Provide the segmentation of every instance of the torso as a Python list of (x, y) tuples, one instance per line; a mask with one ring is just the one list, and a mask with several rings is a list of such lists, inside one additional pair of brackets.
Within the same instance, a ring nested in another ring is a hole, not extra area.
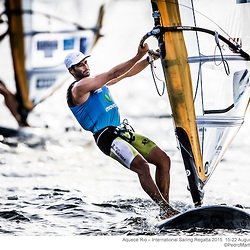
[(67, 97), (69, 107), (80, 124), (84, 129), (95, 133), (107, 126), (118, 126), (120, 123), (120, 117), (119, 113), (118, 108), (111, 95), (108, 88), (105, 86), (95, 91), (89, 92), (86, 101), (82, 103), (75, 107), (74, 101), (72, 98), (72, 90), (74, 83), (70, 85), (68, 90)]

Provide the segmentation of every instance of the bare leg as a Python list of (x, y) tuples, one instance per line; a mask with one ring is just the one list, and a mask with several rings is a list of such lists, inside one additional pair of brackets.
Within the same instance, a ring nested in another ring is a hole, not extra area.
[(167, 154), (163, 151), (157, 146), (150, 152), (148, 162), (154, 164), (156, 167), (155, 178), (156, 184), (165, 200), (169, 202), (169, 198), (170, 178), (170, 169), (171, 163), (170, 159)]
[(160, 209), (160, 214), (162, 217), (164, 213), (164, 218), (172, 217), (173, 216), (177, 214), (178, 212), (170, 206), (167, 200), (165, 200), (163, 196), (151, 177), (150, 171), (148, 163), (141, 155), (137, 155), (133, 161), (132, 161), (130, 169), (138, 174), (139, 179), (142, 187), (145, 192), (159, 205)]
[[(157, 146), (150, 152), (148, 161), (156, 166), (156, 171), (155, 176), (156, 184), (165, 200), (169, 203), (169, 199), (170, 179), (170, 170), (171, 162), (169, 156)], [(166, 212), (165, 210), (161, 208), (160, 211), (160, 217), (164, 219)]]

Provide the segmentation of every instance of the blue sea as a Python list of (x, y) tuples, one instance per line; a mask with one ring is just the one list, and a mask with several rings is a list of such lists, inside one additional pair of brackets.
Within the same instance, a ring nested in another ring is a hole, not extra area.
[[(248, 230), (225, 230), (221, 229), (209, 230), (169, 230), (162, 232), (155, 226), (159, 221), (158, 208), (142, 190), (136, 174), (126, 169), (113, 160), (102, 154), (96, 146), (90, 133), (82, 131), (66, 106), (65, 96), (66, 90), (72, 78), (65, 85), (31, 112), (28, 121), (31, 127), (20, 129), (19, 133), (11, 137), (0, 137), (0, 240), (9, 249), (49, 249), (86, 248), (87, 244), (94, 246), (98, 243), (106, 247), (146, 248), (199, 246), (220, 248), (235, 238), (250, 240)], [(157, 93), (149, 67), (142, 72), (133, 78), (124, 80), (110, 88), (114, 98), (120, 107), (122, 117), (127, 118), (137, 132), (147, 135), (169, 154), (172, 160), (171, 177), (170, 203), (181, 212), (194, 207), (187, 186), (187, 181), (180, 152), (177, 147), (170, 107), (166, 92), (161, 98)], [(107, 70), (111, 67), (135, 55), (141, 37), (153, 27), (150, 5), (143, 0), (122, 0), (118, 1), (109, 1), (107, 5), (102, 32), (104, 36), (92, 51), (92, 56), (88, 60), (93, 74)], [(250, 138), (249, 130), (250, 124), (250, 111), (248, 111), (245, 122), (209, 181), (205, 187), (204, 205), (218, 204), (241, 205), (250, 212), (249, 152)], [(0, 64), (2, 68), (0, 78), (14, 91), (13, 73), (7, 37), (0, 45), (1, 53)], [(0, 96), (0, 126), (16, 129), (17, 125)], [(156, 72), (162, 77), (160, 62), (156, 62)], [(156, 49), (157, 41), (149, 40), (150, 48)], [(158, 89), (162, 91), (162, 83), (158, 82)], [(150, 167), (154, 176), (154, 166)]]

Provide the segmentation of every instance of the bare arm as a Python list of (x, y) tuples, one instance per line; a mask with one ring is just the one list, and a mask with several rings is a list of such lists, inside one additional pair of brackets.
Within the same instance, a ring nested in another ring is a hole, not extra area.
[(89, 77), (84, 78), (77, 82), (72, 89), (72, 93), (75, 105), (76, 104), (77, 105), (86, 101), (88, 97), (90, 92), (96, 90), (100, 88), (106, 84), (111, 80), (115, 78), (119, 77), (124, 74), (128, 71), (147, 53), (148, 49), (148, 45), (146, 43), (142, 49), (139, 45), (137, 53), (134, 57), (127, 61), (117, 65), (107, 72), (97, 75), (93, 78)]
[(146, 59), (143, 60), (138, 62), (128, 71), (124, 74), (109, 81), (107, 85), (110, 86), (114, 84), (127, 77), (130, 77), (135, 75), (139, 73), (140, 72), (149, 65), (148, 60)]
[[(120, 76), (109, 81), (107, 85), (110, 86), (114, 84), (127, 77), (129, 77), (133, 76), (137, 74), (147, 67), (149, 64), (149, 59), (147, 58), (143, 60), (138, 62), (128, 71), (124, 74)], [(155, 52), (151, 50), (149, 53), (151, 52), (152, 60), (156, 60), (160, 57), (159, 50), (155, 50), (157, 51)]]
[(134, 57), (127, 61), (117, 65), (107, 72), (94, 76), (96, 77), (90, 78), (85, 78), (79, 81), (79, 86), (84, 86), (84, 90), (87, 92), (93, 91), (100, 88), (106, 84), (111, 80), (115, 78), (119, 77), (128, 71), (146, 54), (148, 50), (148, 46), (146, 43), (145, 45), (142, 49), (139, 45), (137, 54)]

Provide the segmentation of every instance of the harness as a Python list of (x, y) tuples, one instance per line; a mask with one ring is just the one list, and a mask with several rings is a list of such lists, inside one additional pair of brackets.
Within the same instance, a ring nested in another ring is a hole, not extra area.
[(97, 145), (101, 150), (101, 151), (107, 155), (109, 155), (111, 146), (112, 143), (115, 138), (119, 137), (128, 142), (129, 143), (133, 142), (135, 140), (135, 136), (133, 134), (134, 130), (131, 125), (128, 124), (128, 120), (124, 119), (122, 123), (118, 126), (117, 127), (111, 126), (106, 127), (100, 130), (96, 133), (93, 135), (96, 143)]
[(115, 128), (114, 133), (115, 134), (122, 138), (123, 139), (130, 143), (135, 140), (135, 137), (133, 136), (133, 132), (135, 132), (132, 126), (129, 124), (127, 119), (124, 119), (122, 123), (118, 126)]

